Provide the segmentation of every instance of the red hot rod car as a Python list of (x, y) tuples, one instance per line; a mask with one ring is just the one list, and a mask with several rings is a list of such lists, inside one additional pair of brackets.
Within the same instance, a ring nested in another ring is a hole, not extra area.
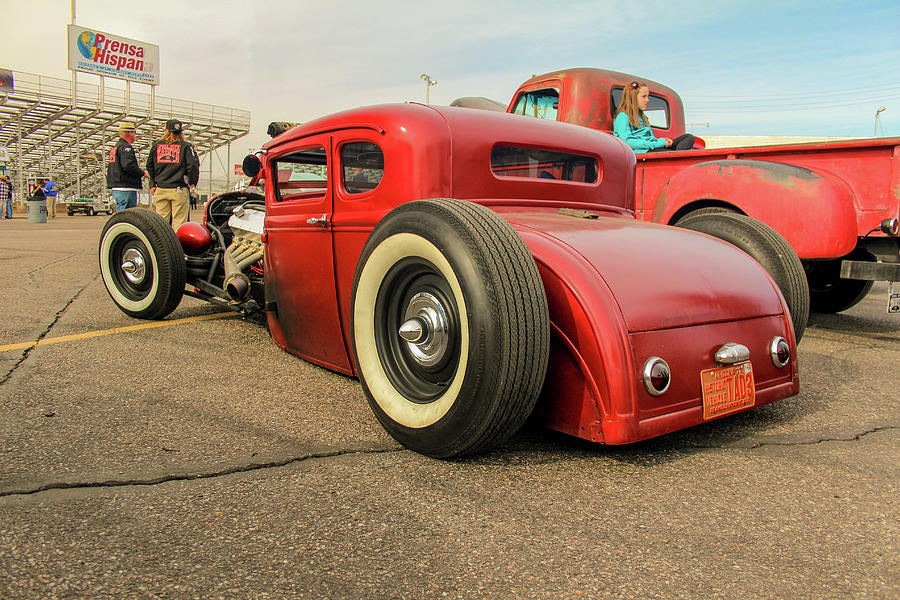
[(154, 212), (130, 209), (109, 218), (99, 244), (101, 276), (113, 300), (126, 314), (157, 320), (173, 311), (184, 293), (247, 311), (264, 311), (273, 340), (285, 350), (331, 370), (358, 377), (378, 421), (403, 445), (432, 457), (454, 457), (481, 451), (511, 436), (533, 411), (551, 429), (601, 443), (625, 444), (670, 432), (798, 393), (795, 335), (784, 299), (765, 269), (737, 248), (705, 234), (634, 220), (634, 153), (611, 135), (585, 128), (463, 108), (403, 104), (360, 108), (325, 117), (284, 131), (245, 161), (245, 170), (264, 187), (264, 193), (231, 192), (208, 202), (204, 224), (187, 223), (175, 234)]

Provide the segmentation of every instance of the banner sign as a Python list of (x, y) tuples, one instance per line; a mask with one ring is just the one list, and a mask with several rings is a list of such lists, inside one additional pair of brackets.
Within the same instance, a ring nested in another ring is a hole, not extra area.
[(68, 69), (152, 85), (159, 85), (159, 46), (110, 34), (92, 29), (70, 24), (67, 28), (68, 36)]
[(4, 69), (0, 69), (0, 94), (8, 94), (14, 92), (14, 85), (13, 74), (11, 70)]

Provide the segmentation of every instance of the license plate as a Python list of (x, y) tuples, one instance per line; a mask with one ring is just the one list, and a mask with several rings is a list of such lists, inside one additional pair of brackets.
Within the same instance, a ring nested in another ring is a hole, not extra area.
[(753, 406), (755, 402), (755, 385), (751, 362), (745, 362), (737, 364), (705, 370), (700, 373), (703, 405), (703, 420), (712, 419)]

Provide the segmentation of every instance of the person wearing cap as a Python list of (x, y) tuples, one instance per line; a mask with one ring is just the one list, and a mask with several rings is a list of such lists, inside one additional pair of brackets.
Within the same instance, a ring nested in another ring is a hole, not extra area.
[(115, 146), (110, 149), (107, 170), (107, 187), (112, 190), (112, 195), (116, 202), (116, 211), (120, 212), (128, 208), (137, 207), (137, 192), (142, 189), (142, 178), (147, 175), (139, 165), (132, 145), (135, 140), (135, 127), (133, 123), (122, 121), (118, 127), (119, 137)]
[(199, 181), (199, 159), (191, 144), (184, 140), (182, 123), (175, 118), (166, 122), (164, 136), (151, 145), (146, 165), (150, 180), (150, 190), (157, 214), (169, 221), (175, 231), (188, 220), (190, 207), (190, 191)]
[(46, 199), (48, 213), (48, 217), (55, 218), (56, 214), (56, 207), (58, 192), (57, 185), (52, 179), (48, 178), (44, 186), (44, 191)]

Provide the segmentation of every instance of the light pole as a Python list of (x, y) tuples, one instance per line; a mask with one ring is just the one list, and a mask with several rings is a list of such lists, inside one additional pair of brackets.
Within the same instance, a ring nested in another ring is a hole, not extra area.
[(880, 113), (887, 109), (885, 106), (880, 106), (882, 107), (877, 108), (875, 115), (875, 123), (873, 136), (878, 136), (878, 128), (880, 116)]
[(423, 79), (426, 83), (426, 104), (430, 104), (430, 88), (438, 83), (438, 81), (433, 79), (430, 75), (422, 73), (419, 78)]
[(690, 133), (693, 134), (693, 129), (695, 125), (701, 126), (710, 127), (710, 123), (709, 122), (701, 123), (694, 123), (692, 122), (687, 124), (690, 126)]

